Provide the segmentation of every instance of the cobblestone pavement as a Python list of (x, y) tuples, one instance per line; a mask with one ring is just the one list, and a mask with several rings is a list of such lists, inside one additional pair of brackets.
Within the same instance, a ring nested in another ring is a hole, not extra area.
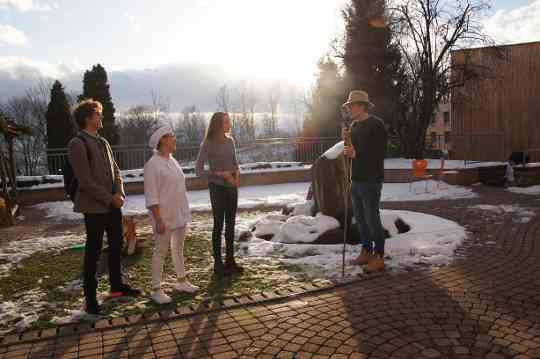
[(0, 357), (5, 358), (224, 358), (258, 357), (265, 358), (540, 358), (540, 215), (527, 222), (514, 213), (499, 214), (470, 208), (474, 204), (517, 204), (539, 213), (540, 203), (537, 197), (515, 195), (496, 188), (478, 187), (479, 199), (414, 203), (384, 203), (385, 208), (414, 210), (433, 214), (453, 220), (465, 226), (472, 233), (456, 254), (456, 261), (448, 267), (401, 273), (388, 273), (363, 277), (355, 281), (334, 287), (299, 293), (304, 289), (292, 288), (290, 293), (267, 294), (223, 304), (222, 308), (196, 313), (162, 313), (149, 318), (129, 318), (111, 323), (96, 323), (95, 328), (79, 328), (79, 333), (70, 333), (71, 328), (7, 338), (0, 344)]

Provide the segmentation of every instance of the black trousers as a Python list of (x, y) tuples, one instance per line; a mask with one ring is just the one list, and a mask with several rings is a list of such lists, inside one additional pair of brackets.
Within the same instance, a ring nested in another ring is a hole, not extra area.
[(121, 264), (121, 255), (123, 231), (122, 224), (122, 213), (120, 208), (111, 207), (108, 213), (98, 214), (84, 214), (86, 230), (86, 238), (84, 264), (84, 292), (87, 305), (93, 305), (97, 304), (96, 294), (97, 286), (96, 272), (101, 253), (104, 233), (106, 232), (109, 249), (108, 254), (108, 266), (111, 291), (119, 291), (122, 285)]
[(226, 259), (227, 264), (234, 262), (234, 234), (235, 220), (238, 203), (238, 189), (235, 187), (229, 187), (218, 185), (213, 183), (209, 183), (209, 187), (211, 203), (213, 215), (213, 229), (212, 236), (213, 254), (215, 262), (222, 262), (221, 247), (221, 239), (224, 223), (225, 225)]

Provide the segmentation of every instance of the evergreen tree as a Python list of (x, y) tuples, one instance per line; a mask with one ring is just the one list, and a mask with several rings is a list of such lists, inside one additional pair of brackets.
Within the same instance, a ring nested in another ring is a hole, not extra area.
[[(69, 141), (74, 133), (74, 129), (67, 97), (65, 93), (62, 85), (59, 81), (55, 81), (52, 87), (51, 92), (50, 99), (45, 116), (46, 120), (47, 142), (47, 149), (49, 150), (67, 147)], [(60, 168), (59, 164), (53, 163), (54, 158), (49, 157), (48, 164), (50, 174), (55, 173), (58, 168)]]
[(308, 118), (310, 119), (309, 130), (304, 136), (309, 135), (317, 137), (340, 137), (341, 117), (341, 106), (346, 98), (346, 92), (343, 79), (339, 71), (338, 65), (329, 57), (325, 57), (320, 60), (318, 64), (319, 71), (316, 82), (311, 97), (310, 103), (308, 103)]
[(351, 89), (365, 90), (369, 93), (371, 101), (376, 105), (373, 112), (381, 117), (388, 123), (395, 117), (396, 110), (395, 106), (398, 102), (399, 92), (395, 85), (400, 69), (401, 56), (398, 48), (393, 42), (391, 29), (386, 24), (386, 0), (351, 0), (343, 12), (345, 24), (345, 37), (343, 59), (347, 81)]
[(112, 146), (119, 143), (119, 133), (117, 125), (115, 123), (115, 108), (110, 93), (110, 88), (106, 71), (103, 66), (97, 64), (89, 71), (85, 72), (83, 80), (83, 93), (79, 97), (79, 101), (86, 99), (92, 99), (100, 102), (103, 107), (103, 129), (100, 130), (100, 134), (106, 138)]

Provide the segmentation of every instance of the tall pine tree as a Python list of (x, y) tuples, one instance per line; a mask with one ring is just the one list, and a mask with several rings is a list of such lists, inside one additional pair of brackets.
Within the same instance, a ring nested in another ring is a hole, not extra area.
[[(62, 85), (59, 81), (55, 81), (51, 90), (50, 101), (45, 115), (46, 119), (47, 143), (47, 149), (49, 150), (67, 147), (69, 141), (74, 133), (74, 126), (71, 117), (70, 108), (66, 94)], [(48, 163), (49, 173), (55, 173), (59, 167), (59, 164), (52, 163), (54, 159), (50, 156)]]
[(392, 43), (392, 31), (386, 24), (386, 0), (351, 0), (343, 12), (345, 24), (345, 39), (343, 57), (347, 81), (351, 88), (364, 90), (368, 92), (371, 100), (376, 105), (373, 112), (382, 117), (386, 122), (390, 122), (396, 115), (395, 107), (398, 102), (399, 92), (396, 87), (396, 79), (400, 70), (400, 53), (398, 47)]
[(85, 72), (83, 80), (83, 93), (79, 97), (79, 101), (86, 99), (92, 99), (100, 102), (103, 106), (103, 129), (100, 130), (100, 134), (106, 138), (112, 146), (119, 143), (119, 133), (118, 128), (115, 123), (115, 108), (110, 93), (110, 88), (106, 71), (103, 66), (97, 64), (89, 71)]
[(308, 108), (309, 123), (304, 124), (304, 128), (308, 134), (317, 137), (339, 137), (341, 124), (341, 106), (346, 96), (343, 79), (341, 75), (337, 64), (330, 57), (325, 57), (320, 60), (318, 64), (319, 71)]

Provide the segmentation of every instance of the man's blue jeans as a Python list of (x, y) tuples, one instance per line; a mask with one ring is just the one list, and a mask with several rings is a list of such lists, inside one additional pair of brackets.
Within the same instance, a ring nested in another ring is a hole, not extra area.
[(351, 190), (353, 210), (355, 218), (358, 228), (362, 245), (362, 249), (379, 254), (384, 255), (385, 236), (381, 222), (379, 209), (382, 187), (382, 183), (378, 182), (361, 182), (353, 181)]

